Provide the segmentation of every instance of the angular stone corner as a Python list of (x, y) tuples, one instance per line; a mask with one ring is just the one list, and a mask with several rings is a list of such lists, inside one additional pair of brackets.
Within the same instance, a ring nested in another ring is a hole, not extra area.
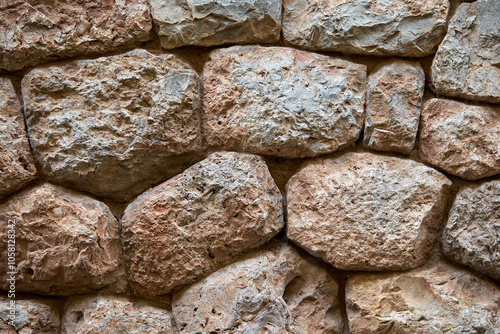
[(322, 258), (339, 269), (354, 270), (404, 270), (418, 266), (424, 262), (439, 229), (445, 204), (446, 193), (452, 182), (435, 170), (415, 161), (375, 155), (370, 153), (348, 153), (336, 159), (330, 159), (309, 165), (291, 178), (287, 185), (288, 229), (288, 238), (314, 255)]
[(425, 83), (425, 75), (421, 65), (417, 62), (395, 60), (381, 64), (369, 77), (367, 89), (367, 102), (363, 146), (381, 151), (391, 151), (406, 154), (410, 153), (415, 143), (420, 116), (420, 112)]
[(270, 239), (281, 230), (284, 224), (281, 195), (270, 174), (265, 163), (261, 158), (252, 155), (226, 152), (212, 154), (206, 159), (188, 169), (183, 173), (144, 193), (128, 206), (122, 219), (122, 232), (125, 255), (129, 265), (129, 280), (137, 295), (153, 297), (169, 293), (172, 289), (216, 270), (247, 249), (257, 247)]
[(291, 158), (300, 157), (309, 157), (336, 151), (354, 143), (360, 135), (364, 116), (366, 66), (322, 55), (280, 47), (237, 46), (213, 51), (203, 70), (204, 110), (204, 131), (208, 144), (225, 149)]
[(446, 23), (449, 7), (449, 0), (380, 0), (376, 1), (368, 0), (283, 0), (284, 4), (283, 15), (283, 37), (286, 43), (308, 49), (326, 51), (332, 51), (356, 54), (387, 56), (421, 57), (433, 54), (446, 32)]
[(36, 178), (37, 172), (31, 152), (25, 127), (23, 114), (21, 106), (11, 82), (9, 78), (0, 77), (0, 198), (21, 188), (31, 181)]
[(170, 49), (186, 45), (206, 46), (213, 46), (229, 44), (276, 43), (280, 40), (282, 0), (229, 0), (225, 1), (207, 0), (189, 0), (180, 2), (172, 0), (150, 0), (153, 19), (163, 48)]
[[(15, 268), (4, 266), (0, 267), (0, 289), (8, 290), (9, 270), (17, 271), (16, 280), (16, 292), (25, 291), (48, 295), (68, 295), (88, 292), (106, 287), (115, 292), (123, 292), (126, 282), (123, 270), (120, 270), (120, 244), (118, 223), (106, 205), (91, 198), (50, 184), (43, 184), (17, 194), (0, 206), (0, 240), (8, 240), (12, 224), (15, 236)], [(0, 243), (0, 254), (5, 260), (12, 246), (6, 243)]]
[(193, 153), (201, 147), (199, 80), (195, 71), (186, 63), (174, 55), (154, 55), (144, 50), (137, 49), (124, 54), (88, 60), (79, 60), (61, 65), (35, 69), (22, 80), (22, 88), (27, 122), (32, 147), (44, 175), (52, 182), (63, 184), (116, 201), (126, 201), (182, 170), (194, 162)]
[(447, 34), (437, 51), (432, 66), (432, 83), (436, 91), (442, 95), (462, 98), (495, 103), (500, 103), (500, 27), (498, 22), (500, 17), (500, 2), (496, 0), (479, 0), (474, 2), (466, 2), (461, 4), (456, 13), (450, 21)]
[(263, 248), (246, 254), (236, 262), (181, 290), (174, 294), (172, 307), (173, 315), (181, 333), (298, 333), (302, 334), (329, 333), (342, 333), (342, 318), (341, 318), (337, 283), (325, 269), (284, 242), (275, 241)]
[[(59, 305), (57, 301), (45, 298), (27, 299), (16, 296), (15, 298), (0, 297), (0, 332), (4, 334), (15, 334), (20, 333), (52, 334), (59, 333), (60, 323)], [(12, 309), (16, 309), (13, 315), (11, 312)], [(14, 307), (10, 304), (15, 300)], [(11, 316), (15, 317), (12, 320)]]
[(84, 55), (95, 55), (107, 52), (114, 52), (118, 48), (132, 47), (151, 38), (152, 25), (148, 0), (95, 0), (85, 1), (69, 0), (64, 2), (56, 1), (33, 1), (23, 0), (9, 1), (0, 3), (0, 69), (15, 71), (26, 67), (53, 60)]
[(425, 161), (444, 170), (449, 173), (468, 180), (474, 180), (495, 175), (500, 173), (500, 107), (472, 105), (445, 99), (431, 99), (425, 103), (421, 113), (421, 122), (419, 135), (420, 149), (419, 155)]

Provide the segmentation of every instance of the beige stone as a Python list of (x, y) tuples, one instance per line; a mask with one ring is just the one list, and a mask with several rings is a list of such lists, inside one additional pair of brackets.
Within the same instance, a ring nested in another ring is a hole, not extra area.
[[(59, 333), (60, 322), (59, 307), (58, 301), (44, 298), (39, 298), (27, 299), (18, 295), (14, 298), (0, 297), (0, 333), (5, 334), (55, 334)], [(10, 317), (12, 308), (15, 308), (15, 312), (12, 316), (14, 320)], [(15, 306), (11, 307), (11, 301), (15, 301)]]
[(224, 152), (212, 154), (206, 159), (188, 169), (183, 173), (144, 193), (128, 206), (122, 219), (122, 227), (124, 250), (129, 266), (129, 279), (137, 295), (152, 297), (169, 293), (174, 288), (214, 271), (247, 249), (258, 247), (279, 232), (283, 226), (282, 200), (281, 195), (270, 174), (264, 161), (255, 155)]

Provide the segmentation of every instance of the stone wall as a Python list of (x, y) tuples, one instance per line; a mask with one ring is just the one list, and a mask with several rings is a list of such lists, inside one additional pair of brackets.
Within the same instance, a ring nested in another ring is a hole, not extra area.
[(0, 333), (360, 333), (500, 333), (500, 0), (159, 0), (10, 0), (0, 2)]

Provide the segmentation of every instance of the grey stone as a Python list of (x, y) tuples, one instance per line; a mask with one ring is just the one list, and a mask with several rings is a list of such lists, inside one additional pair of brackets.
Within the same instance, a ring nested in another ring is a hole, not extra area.
[[(5, 334), (55, 334), (59, 333), (60, 322), (59, 305), (58, 301), (46, 298), (36, 298), (28, 299), (21, 297), (18, 294), (13, 298), (0, 297), (0, 333)], [(12, 309), (16, 309), (13, 315), (11, 312)], [(13, 307), (10, 302), (14, 301)]]

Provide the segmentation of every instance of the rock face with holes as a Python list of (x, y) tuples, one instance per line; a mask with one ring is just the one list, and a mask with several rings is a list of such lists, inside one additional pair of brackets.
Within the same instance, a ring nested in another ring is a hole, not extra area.
[(432, 54), (444, 36), (449, 5), (449, 0), (308, 0), (283, 0), (284, 4), (283, 23), (283, 35), (285, 42), (303, 48), (325, 51), (333, 51), (356, 54), (415, 57), (420, 57)]
[(421, 124), (421, 130), (419, 134), (420, 146), (420, 157), (427, 162), (440, 168), (451, 174), (470, 180), (475, 180), (500, 173), (500, 107), (472, 105), (445, 99), (432, 99), (426, 102), (422, 111)]
[(296, 250), (285, 242), (271, 242), (267, 247), (247, 254), (234, 263), (185, 288), (174, 294), (172, 307), (174, 317), (181, 333), (295, 333), (299, 334), (330, 333), (342, 333), (342, 323), (338, 298), (338, 284), (324, 268), (320, 266), (311, 258)]
[(33, 149), (44, 175), (52, 181), (66, 185), (117, 201), (126, 201), (154, 185), (179, 172), (196, 161), (192, 153), (201, 147), (199, 111), (199, 83), (197, 74), (187, 63), (172, 55), (156, 56), (144, 50), (137, 49), (120, 55), (88, 60), (77, 60), (67, 64), (34, 69), (21, 81), (28, 128)]
[(410, 160), (380, 156), (368, 153), (347, 153), (339, 158), (326, 160), (309, 165), (291, 178), (287, 185), (288, 229), (288, 238), (314, 255), (322, 258), (339, 269), (356, 270), (404, 270), (415, 267), (423, 263), (439, 229), (445, 204), (445, 195), (451, 183), (444, 175), (420, 163)]
[(281, 195), (270, 174), (264, 161), (257, 156), (235, 153), (224, 152), (212, 154), (206, 159), (188, 169), (183, 173), (144, 193), (128, 206), (122, 219), (122, 227), (124, 251), (128, 261), (131, 284), (137, 294), (152, 297), (169, 293), (174, 287), (188, 283), (194, 279), (214, 271), (247, 249), (257, 247), (273, 237), (284, 226)]
[(367, 106), (363, 145), (367, 147), (382, 151), (392, 151), (406, 154), (410, 153), (414, 146), (417, 134), (425, 82), (425, 74), (419, 63), (399, 60), (382, 63), (370, 76), (367, 88)]
[(333, 152), (354, 143), (360, 135), (364, 114), (366, 66), (326, 56), (309, 53), (288, 48), (276, 47), (267, 48), (255, 46), (242, 47), (237, 46), (213, 51), (204, 68), (203, 82), (204, 92), (204, 133), (210, 145), (241, 151), (292, 158), (314, 156)]
[(443, 248), (445, 255), (454, 261), (470, 267), (500, 281), (500, 249), (498, 245), (500, 238), (500, 181), (491, 181), (480, 185), (462, 188), (456, 198), (443, 234)]
[(281, 25), (281, 0), (229, 0), (225, 1), (205, 0), (189, 0), (185, 1), (163, 0), (150, 0), (153, 17), (161, 43), (162, 47), (169, 49), (187, 45), (210, 46), (230, 44), (274, 43), (279, 41)]
[(139, 43), (150, 39), (152, 26), (149, 7), (147, 0), (94, 0), (88, 1), (68, 0), (63, 3), (56, 1), (40, 1), (14, 0), (0, 3), (0, 69), (11, 71), (19, 70), (24, 67), (56, 59), (114, 51), (118, 48), (130, 47)]
[[(0, 297), (0, 332), (3, 334), (33, 333), (42, 334), (50, 334), (59, 333), (60, 321), (59, 311), (57, 301), (42, 298), (30, 299), (26, 299), (16, 296), (14, 306), (16, 312), (12, 315), (15, 317), (13, 321), (10, 317), (11, 303), (14, 299)], [(14, 324), (9, 324), (10, 321)]]
[(432, 65), (432, 82), (438, 93), (449, 96), (495, 103), (500, 103), (500, 28), (498, 21), (500, 14), (500, 2), (496, 0), (481, 0), (470, 3), (462, 3), (449, 23), (448, 33), (439, 47)]
[[(16, 292), (25, 291), (51, 295), (68, 295), (88, 292), (96, 289), (107, 288), (115, 292), (121, 292), (125, 289), (124, 274), (120, 269), (120, 245), (118, 223), (106, 205), (83, 195), (48, 184), (43, 184), (15, 195), (7, 202), (0, 205), (0, 238), (7, 240), (7, 223), (14, 220), (16, 240), (15, 246), (17, 271), (16, 282)], [(0, 267), (1, 289), (8, 291), (7, 266)], [(0, 248), (0, 255), (7, 259), (7, 243), (1, 243)]]
[(32, 154), (29, 147), (28, 138), (25, 129), (24, 119), (20, 103), (11, 82), (9, 78), (0, 77), (0, 198), (21, 188), (35, 178), (37, 173)]

